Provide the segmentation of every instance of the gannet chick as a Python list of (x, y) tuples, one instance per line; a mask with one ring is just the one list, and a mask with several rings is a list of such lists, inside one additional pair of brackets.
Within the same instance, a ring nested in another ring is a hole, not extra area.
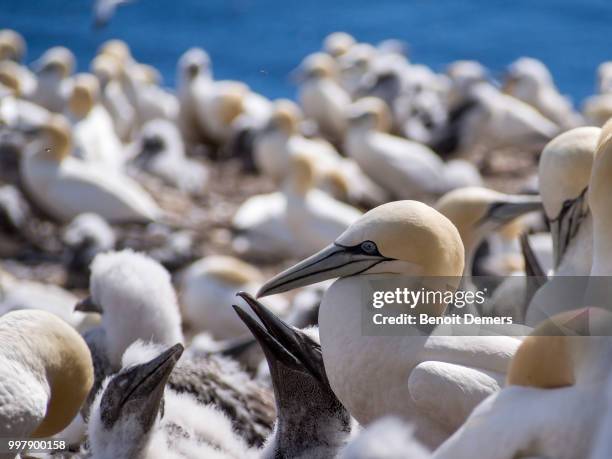
[(70, 95), (72, 83), (71, 76), (75, 66), (75, 58), (72, 52), (66, 48), (60, 46), (51, 48), (44, 53), (33, 65), (36, 72), (37, 84), (35, 89), (29, 98), (33, 102), (53, 112), (60, 113), (64, 112)]
[(91, 71), (98, 79), (100, 87), (100, 100), (103, 105), (111, 116), (116, 133), (123, 142), (128, 142), (131, 138), (136, 115), (134, 108), (130, 103), (119, 80), (120, 76), (120, 67), (116, 58), (106, 55), (99, 55), (91, 62)]
[(435, 208), (449, 219), (457, 228), (462, 239), (465, 251), (465, 266), (463, 274), (464, 280), (469, 280), (472, 274), (474, 257), (478, 248), (485, 238), (522, 215), (529, 212), (536, 211), (542, 209), (542, 203), (539, 197), (528, 195), (511, 195), (480, 187), (469, 187), (454, 190), (446, 194), (436, 203)]
[(140, 135), (140, 151), (133, 161), (139, 166), (148, 172), (160, 178), (166, 183), (184, 192), (195, 194), (202, 194), (208, 179), (208, 171), (202, 164), (186, 157), (185, 148), (180, 132), (173, 122), (162, 119), (157, 119), (148, 122), (143, 126)]
[(568, 294), (561, 286), (563, 276), (586, 276), (590, 273), (593, 259), (593, 225), (588, 203), (588, 189), (596, 148), (603, 130), (593, 127), (584, 127), (571, 130), (558, 136), (547, 145), (541, 154), (538, 172), (543, 205), (550, 227), (553, 245), (553, 264), (555, 277), (536, 292), (527, 310), (526, 323), (532, 326), (557, 313), (574, 307), (579, 299)]
[(106, 334), (106, 350), (111, 364), (115, 368), (119, 368), (122, 355), (130, 344), (139, 339), (148, 340), (161, 344), (182, 342), (181, 320), (175, 292), (172, 286), (169, 273), (157, 262), (145, 255), (127, 249), (119, 252), (102, 253), (96, 256), (90, 268), (90, 297), (82, 301), (76, 309), (102, 313), (102, 327)]
[[(319, 320), (322, 352), (331, 387), (340, 400), (361, 424), (367, 424), (384, 415), (397, 415), (414, 423), (417, 438), (430, 447), (437, 446), (461, 425), (474, 406), (499, 388), (508, 363), (521, 341), (510, 337), (394, 336), (368, 336), (363, 333), (360, 307), (363, 291), (372, 274), (379, 274), (376, 279), (388, 281), (401, 280), (403, 288), (410, 282), (406, 276), (417, 276), (422, 279), (434, 279), (438, 276), (452, 276), (445, 280), (445, 288), (453, 290), (459, 285), (464, 265), (464, 250), (458, 230), (446, 217), (427, 205), (414, 201), (397, 201), (380, 206), (366, 213), (325, 249), (281, 273), (266, 283), (259, 291), (259, 296), (266, 296), (328, 279), (338, 278), (325, 293), (320, 307)], [(429, 305), (422, 311), (432, 316), (444, 313), (444, 305)]]
[(68, 102), (69, 116), (73, 123), (72, 132), (75, 145), (75, 156), (89, 162), (99, 163), (112, 168), (121, 169), (126, 159), (121, 142), (115, 132), (113, 122), (108, 112), (100, 103), (100, 88), (97, 78), (90, 74), (78, 74), (73, 79), (73, 88)]
[(325, 37), (323, 44), (323, 50), (330, 55), (335, 58), (336, 58), (346, 53), (356, 42), (355, 38), (348, 33), (339, 31), (340, 32), (334, 32)]
[(300, 86), (298, 97), (300, 103), (307, 118), (314, 119), (321, 133), (332, 141), (338, 142), (343, 139), (347, 127), (346, 112), (351, 102), (350, 95), (336, 82), (337, 74), (336, 64), (331, 56), (323, 53), (314, 53), (305, 58), (299, 66), (298, 71), (303, 82)]
[(611, 322), (609, 311), (587, 308), (566, 312), (549, 318), (524, 340), (514, 356), (508, 372), (507, 387), (482, 402), (472, 413), (463, 426), (434, 453), (433, 459), (447, 458), (458, 459), (477, 457), (485, 459), (509, 459), (522, 456), (553, 457), (561, 459), (588, 458), (593, 447), (594, 437), (607, 406), (601, 401), (605, 394), (605, 384), (612, 361), (612, 348), (609, 337)]
[[(185, 320), (192, 328), (192, 332), (199, 332), (206, 331), (217, 340), (224, 340), (243, 336), (249, 332), (230, 306), (236, 301), (235, 296), (237, 292), (244, 291), (254, 294), (263, 283), (263, 276), (257, 268), (233, 257), (221, 256), (210, 256), (197, 261), (189, 266), (181, 276), (180, 300)], [(287, 313), (288, 304), (286, 299), (280, 297), (270, 304), (274, 312), (284, 317)]]
[(23, 182), (31, 196), (44, 211), (60, 221), (67, 222), (81, 213), (94, 212), (111, 222), (145, 222), (155, 220), (162, 212), (149, 195), (132, 179), (118, 171), (102, 167), (98, 164), (88, 163), (72, 156), (72, 139), (67, 121), (59, 115), (54, 115), (45, 124), (33, 130), (34, 139), (31, 145), (31, 151), (27, 152), (20, 162), (20, 171)]
[(345, 143), (347, 153), (373, 181), (396, 197), (414, 197), (432, 194), (441, 194), (454, 188), (481, 184), (481, 179), (477, 170), (467, 162), (458, 160), (446, 164), (428, 147), (419, 143), (388, 134), (390, 115), (384, 102), (375, 98), (363, 98), (353, 106), (350, 115), (350, 124)]
[(183, 349), (180, 343), (161, 352), (157, 346), (144, 348), (137, 342), (126, 351), (123, 360), (123, 369), (117, 374), (107, 379), (93, 406), (88, 428), (92, 455), (94, 459), (212, 458), (259, 458), (259, 448), (249, 448), (244, 440), (237, 435), (229, 418), (212, 403), (203, 403), (188, 394), (178, 394), (167, 381), (180, 369), (176, 364)]
[(546, 117), (562, 128), (569, 129), (584, 124), (581, 116), (575, 112), (569, 100), (560, 94), (554, 83), (551, 73), (541, 61), (533, 58), (522, 57), (511, 64), (508, 69), (504, 89), (506, 93), (531, 105)]
[(326, 375), (316, 329), (312, 329), (301, 331), (285, 323), (265, 307), (247, 294), (241, 293), (242, 297), (257, 316), (261, 323), (239, 307), (234, 306), (238, 314), (254, 335), (264, 352), (270, 371), (277, 406), (277, 419), (273, 433), (268, 440), (259, 457), (266, 458), (288, 457), (293, 458), (333, 458), (345, 444), (351, 432), (351, 418), (332, 390)]
[(414, 459), (430, 459), (430, 452), (414, 438), (413, 429), (400, 419), (392, 417), (385, 417), (374, 422), (352, 439), (339, 455), (338, 459), (401, 459), (405, 458)]
[[(35, 310), (9, 312), (0, 318), (0, 347), (2, 399), (0, 410), (0, 433), (3, 437), (20, 438), (45, 438), (63, 430), (77, 413), (92, 386), (93, 378), (93, 369), (89, 351), (84, 341), (74, 329), (56, 316), (48, 312)], [(2, 458), (12, 458), (16, 454), (4, 453)]]
[(77, 216), (69, 223), (63, 231), (62, 240), (69, 250), (69, 259), (68, 264), (71, 269), (86, 272), (96, 255), (100, 253), (115, 249), (116, 240), (116, 236), (112, 228), (103, 218), (96, 214), (90, 213), (85, 213)]

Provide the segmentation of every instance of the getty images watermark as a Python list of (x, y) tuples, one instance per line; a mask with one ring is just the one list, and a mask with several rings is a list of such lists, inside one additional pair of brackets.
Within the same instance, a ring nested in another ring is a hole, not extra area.
[(584, 308), (603, 310), (612, 317), (612, 278), (568, 277), (550, 280), (532, 277), (474, 277), (468, 284), (463, 278), (445, 277), (417, 277), (373, 275), (361, 281), (362, 334), (368, 336), (417, 335), (421, 336), (430, 334), (456, 336), (523, 336), (531, 333), (539, 323), (562, 312), (577, 311), (563, 317), (570, 323), (570, 332), (576, 334), (612, 336), (612, 330), (601, 326), (593, 327), (594, 317), (601, 323), (601, 315), (594, 316), (584, 312)]

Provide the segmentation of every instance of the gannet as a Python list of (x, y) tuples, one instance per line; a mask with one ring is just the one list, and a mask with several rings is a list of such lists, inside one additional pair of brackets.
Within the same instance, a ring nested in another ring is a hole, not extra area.
[(99, 163), (112, 168), (121, 169), (126, 159), (122, 144), (115, 131), (112, 119), (100, 101), (100, 88), (97, 78), (90, 74), (77, 74), (73, 79), (73, 86), (68, 105), (69, 111), (68, 115), (73, 123), (72, 132), (75, 145), (75, 156), (88, 162)]
[(463, 274), (464, 281), (469, 281), (472, 275), (473, 263), (476, 251), (487, 236), (524, 214), (541, 209), (542, 205), (539, 197), (528, 195), (511, 195), (480, 187), (470, 187), (453, 190), (441, 197), (434, 207), (450, 220), (457, 228), (462, 239), (465, 251), (465, 266)]
[(305, 154), (311, 157), (316, 170), (316, 183), (318, 187), (330, 192), (333, 196), (341, 200), (353, 203), (380, 203), (386, 201), (384, 191), (370, 180), (353, 160), (341, 156), (332, 144), (322, 139), (312, 139), (302, 136), (299, 131), (299, 123), (303, 117), (300, 108), (291, 101), (282, 99), (275, 102), (271, 116), (265, 128), (257, 134), (254, 145), (254, 160), (258, 170), (276, 182), (281, 183), (290, 172), (291, 157), (295, 154)]
[(24, 98), (25, 94), (23, 80), (20, 76), (20, 66), (14, 62), (10, 61), (2, 61), (0, 64), (0, 87), (7, 93), (0, 97), (0, 122), (13, 129), (35, 126), (43, 123), (49, 118), (49, 111), (42, 107)]
[(59, 115), (53, 115), (45, 124), (33, 130), (34, 138), (30, 146), (31, 151), (25, 153), (20, 162), (20, 171), (23, 182), (29, 193), (45, 212), (57, 219), (66, 222), (83, 212), (93, 212), (112, 222), (144, 222), (154, 220), (161, 214), (160, 209), (148, 194), (134, 181), (120, 172), (97, 164), (87, 162), (71, 156), (72, 144), (69, 125), (65, 119)]
[(130, 141), (135, 120), (135, 109), (130, 103), (125, 93), (119, 80), (120, 76), (120, 67), (116, 58), (106, 55), (99, 55), (91, 62), (91, 71), (98, 79), (100, 87), (100, 98), (101, 102), (112, 117), (115, 130), (120, 139), (125, 142)]
[(53, 112), (60, 113), (64, 112), (71, 91), (72, 81), (71, 76), (75, 66), (75, 58), (72, 52), (66, 48), (58, 46), (49, 49), (36, 61), (33, 64), (36, 74), (37, 82), (35, 90), (29, 97), (30, 100)]
[(114, 15), (117, 7), (133, 2), (135, 0), (95, 0), (93, 4), (93, 10), (94, 26), (97, 28), (105, 27)]
[[(0, 29), (0, 62), (5, 61), (12, 61), (18, 64), (22, 63), (26, 54), (27, 48), (26, 43), (22, 35), (11, 29)], [(22, 87), (23, 95), (29, 95), (36, 88), (36, 79), (32, 72), (25, 66), (19, 64), (18, 71), (19, 79)]]
[(508, 69), (504, 88), (505, 92), (531, 105), (546, 117), (562, 128), (569, 129), (583, 124), (581, 116), (575, 112), (569, 100), (560, 94), (547, 67), (539, 60), (532, 58), (522, 57), (511, 64)]
[(339, 73), (339, 80), (343, 88), (353, 97), (357, 95), (363, 84), (363, 81), (377, 57), (377, 50), (371, 44), (361, 43), (352, 46), (346, 53), (337, 58)]
[(465, 459), (476, 457), (484, 459), (508, 459), (525, 456), (552, 457), (559, 459), (588, 458), (593, 447), (594, 438), (603, 415), (607, 410), (605, 402), (605, 384), (612, 361), (612, 348), (609, 336), (611, 323), (609, 312), (590, 308), (566, 312), (549, 318), (524, 340), (514, 356), (508, 372), (507, 387), (482, 402), (472, 413), (463, 426), (434, 453), (433, 458)]
[(155, 119), (144, 124), (139, 134), (139, 151), (133, 162), (146, 171), (162, 179), (165, 183), (174, 187), (183, 192), (198, 194), (202, 193), (208, 181), (208, 171), (204, 165), (187, 157), (184, 144), (180, 133), (175, 123), (164, 119)]
[[(235, 302), (235, 296), (238, 291), (244, 291), (254, 294), (263, 283), (264, 279), (260, 271), (255, 267), (235, 258), (226, 256), (209, 256), (193, 263), (185, 271), (181, 276), (179, 298), (185, 320), (190, 326), (193, 332), (199, 332), (206, 331), (217, 340), (222, 340), (244, 336), (248, 331), (230, 306)], [(288, 311), (288, 301), (282, 297), (277, 297), (275, 302), (269, 304), (278, 315), (285, 316)]]
[(104, 219), (97, 214), (91, 213), (83, 213), (74, 218), (63, 230), (62, 235), (62, 241), (68, 250), (68, 266), (71, 270), (75, 271), (88, 273), (88, 269), (95, 256), (99, 253), (106, 252), (114, 249), (116, 244), (117, 238), (113, 229)]
[[(428, 279), (436, 279), (428, 276), (454, 276), (444, 284), (451, 289), (457, 288), (464, 265), (464, 250), (458, 230), (448, 219), (427, 205), (414, 201), (397, 201), (380, 206), (366, 213), (325, 249), (281, 273), (263, 285), (257, 295), (266, 296), (324, 280), (339, 277), (324, 294), (319, 314), (319, 324), (324, 362), (332, 389), (351, 414), (363, 425), (385, 415), (398, 415), (414, 423), (417, 438), (428, 446), (437, 446), (463, 422), (473, 407), (486, 397), (499, 389), (506, 367), (521, 341), (508, 337), (394, 336), (368, 336), (363, 334), (360, 304), (363, 299), (362, 289), (372, 274), (382, 275), (387, 281), (400, 280), (405, 288), (412, 283), (406, 276), (423, 276)], [(441, 315), (445, 307), (431, 304), (427, 311), (431, 315)]]
[(470, 151), (474, 148), (479, 147), (491, 149), (512, 147), (538, 150), (547, 142), (560, 132), (560, 128), (541, 114), (534, 108), (520, 100), (501, 92), (490, 83), (477, 80), (468, 84), (467, 89), (467, 94), (448, 117), (450, 121), (444, 133), (438, 135), (437, 143), (449, 146), (449, 150)]
[(337, 31), (339, 32), (334, 32), (325, 37), (323, 44), (323, 50), (327, 53), (336, 58), (342, 55), (348, 51), (356, 42), (354, 37), (349, 34), (345, 32)]
[[(75, 330), (53, 314), (38, 310), (11, 311), (0, 318), (0, 361), (0, 382), (2, 397), (0, 412), (0, 434), (4, 437), (18, 438), (23, 439), (48, 437), (64, 429), (78, 412), (92, 385), (93, 373), (91, 358), (86, 344)], [(15, 458), (16, 453), (3, 452), (1, 458)]]
[(261, 324), (242, 308), (234, 306), (238, 314), (254, 335), (264, 352), (270, 371), (275, 396), (277, 411), (277, 418), (273, 432), (260, 454), (260, 458), (276, 458), (280, 457), (301, 458), (334, 458), (350, 437), (352, 425), (350, 415), (331, 389), (326, 375), (316, 329), (299, 330), (285, 323), (255, 299), (244, 293), (239, 293), (260, 320)]
[(345, 142), (346, 152), (374, 182), (399, 198), (415, 197), (430, 194), (441, 194), (454, 188), (481, 184), (480, 174), (471, 164), (460, 160), (453, 161), (446, 164), (430, 149), (425, 145), (392, 135), (387, 133), (390, 115), (384, 102), (375, 98), (363, 98), (351, 108), (350, 125)]
[(553, 244), (554, 274), (559, 280), (547, 283), (535, 294), (527, 310), (526, 323), (533, 326), (549, 316), (575, 306), (575, 301), (560, 289), (562, 276), (587, 276), (591, 269), (593, 254), (593, 229), (592, 218), (588, 203), (588, 189), (595, 153), (602, 130), (594, 127), (583, 127), (571, 130), (558, 136), (549, 143), (542, 152), (539, 165), (539, 181), (543, 205), (550, 227)]
[(298, 69), (300, 77), (303, 81), (299, 89), (298, 99), (307, 118), (314, 119), (321, 133), (333, 141), (338, 142), (343, 139), (347, 126), (346, 118), (347, 110), (351, 102), (350, 96), (339, 84), (336, 80), (337, 76), (337, 70), (335, 60), (328, 55), (323, 53), (313, 53), (303, 60)]

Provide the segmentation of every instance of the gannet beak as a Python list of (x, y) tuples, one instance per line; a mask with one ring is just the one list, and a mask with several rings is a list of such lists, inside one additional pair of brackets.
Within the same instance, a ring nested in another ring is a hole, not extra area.
[(112, 379), (106, 389), (101, 404), (103, 422), (109, 426), (113, 425), (121, 416), (123, 408), (130, 405), (126, 408), (130, 411), (138, 410), (139, 418), (148, 429), (156, 418), (161, 404), (166, 383), (172, 371), (183, 352), (184, 348), (180, 343), (171, 347), (150, 361), (130, 368)]
[[(320, 345), (298, 329), (289, 325), (273, 313), (261, 303), (246, 292), (237, 293), (250, 307), (264, 325), (266, 334), (272, 337), (287, 352), (296, 358), (306, 370), (322, 384), (329, 385), (324, 367), (321, 349)], [(251, 330), (253, 332), (247, 321), (253, 322), (257, 327), (262, 328), (249, 314), (243, 320)]]
[(392, 260), (379, 254), (368, 254), (360, 250), (360, 246), (347, 247), (333, 243), (317, 253), (280, 273), (264, 284), (257, 293), (257, 297), (262, 297), (283, 292), (329, 279), (354, 275), (361, 273), (384, 261)]
[(515, 196), (512, 200), (496, 202), (490, 205), (488, 210), (481, 220), (481, 222), (493, 222), (499, 225), (503, 225), (524, 214), (542, 209), (542, 203), (540, 198), (536, 196), (525, 195), (523, 196)]
[(93, 312), (101, 314), (104, 313), (102, 309), (98, 304), (94, 302), (91, 296), (88, 296), (76, 304), (74, 310), (76, 311), (93, 313)]
[(589, 210), (586, 195), (586, 188), (576, 199), (565, 201), (561, 210), (556, 218), (549, 221), (553, 245), (554, 263), (555, 268), (559, 266), (571, 241), (576, 234), (583, 220), (588, 214)]

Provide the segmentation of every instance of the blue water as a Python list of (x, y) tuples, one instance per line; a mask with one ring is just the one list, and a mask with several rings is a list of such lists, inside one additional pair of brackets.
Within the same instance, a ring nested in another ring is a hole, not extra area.
[(203, 47), (211, 54), (216, 77), (244, 80), (256, 90), (270, 97), (293, 96), (296, 91), (286, 76), (306, 54), (319, 48), (324, 35), (336, 30), (346, 30), (362, 41), (375, 42), (388, 38), (401, 38), (411, 45), (411, 58), (440, 70), (450, 61), (461, 58), (480, 60), (496, 74), (515, 58), (525, 55), (534, 56), (544, 61), (552, 71), (559, 87), (577, 102), (594, 91), (595, 69), (599, 63), (612, 58), (612, 2), (608, 0), (470, 0), (313, 0), (309, 1), (277, 0), (140, 0), (121, 8), (107, 28), (99, 31), (91, 29), (91, 0), (0, 0), (0, 27), (12, 27), (24, 34), (29, 46), (28, 60), (33, 60), (51, 45), (65, 45), (76, 53), (80, 70), (85, 70), (96, 49), (104, 40), (115, 37), (123, 39), (130, 44), (137, 59), (155, 66), (164, 74), (165, 85), (174, 85), (175, 62), (184, 50), (195, 45)]

